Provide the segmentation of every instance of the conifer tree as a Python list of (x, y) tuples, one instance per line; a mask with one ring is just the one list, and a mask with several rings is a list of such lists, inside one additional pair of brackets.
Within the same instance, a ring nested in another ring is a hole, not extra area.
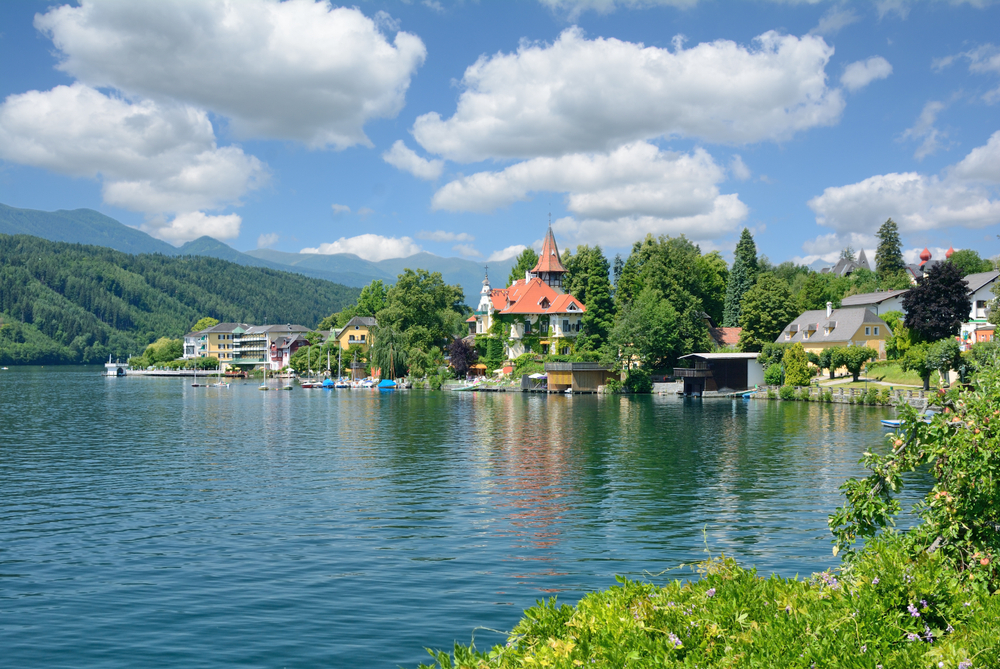
[(756, 247), (751, 234), (748, 229), (744, 228), (740, 240), (736, 246), (733, 265), (729, 275), (723, 317), (723, 327), (734, 327), (739, 326), (743, 296), (755, 284), (758, 268)]
[(957, 335), (963, 322), (969, 318), (972, 304), (968, 292), (968, 284), (964, 281), (959, 269), (950, 262), (943, 262), (932, 266), (918, 282), (917, 286), (908, 291), (903, 297), (902, 304), (906, 316), (904, 324), (924, 341), (933, 341)]
[(876, 271), (881, 283), (896, 275), (906, 270), (901, 251), (901, 242), (896, 224), (890, 217), (880, 228), (877, 233), (879, 241), (875, 256)]

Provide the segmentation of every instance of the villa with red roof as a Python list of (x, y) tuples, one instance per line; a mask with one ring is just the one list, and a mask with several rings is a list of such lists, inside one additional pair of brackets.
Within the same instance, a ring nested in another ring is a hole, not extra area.
[[(574, 340), (581, 330), (581, 321), (586, 308), (579, 300), (562, 290), (563, 276), (567, 271), (562, 264), (551, 228), (548, 229), (537, 265), (509, 287), (494, 289), (490, 287), (488, 276), (484, 279), (480, 302), (473, 316), (468, 319), (470, 335), (499, 335), (505, 338), (505, 354), (510, 360), (532, 350), (539, 353), (566, 354), (572, 353)], [(499, 323), (502, 329), (498, 334), (496, 327)]]

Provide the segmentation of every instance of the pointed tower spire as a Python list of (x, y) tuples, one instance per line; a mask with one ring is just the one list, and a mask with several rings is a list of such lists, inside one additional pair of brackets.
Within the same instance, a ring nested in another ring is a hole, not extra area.
[(530, 272), (532, 276), (537, 277), (550, 286), (561, 291), (562, 287), (562, 277), (567, 271), (562, 264), (557, 245), (551, 227), (549, 227), (543, 243), (538, 262)]

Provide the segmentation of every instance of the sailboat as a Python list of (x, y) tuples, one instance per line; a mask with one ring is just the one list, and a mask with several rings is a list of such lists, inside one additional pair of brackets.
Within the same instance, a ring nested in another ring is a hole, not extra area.
[(197, 381), (197, 363), (196, 361), (194, 368), (194, 381), (193, 379), (192, 387), (200, 387), (204, 386), (207, 387), (207, 384), (199, 384)]
[(262, 384), (258, 388), (258, 390), (264, 391), (268, 391), (271, 389), (267, 385), (267, 366), (266, 361), (263, 367), (263, 380)]

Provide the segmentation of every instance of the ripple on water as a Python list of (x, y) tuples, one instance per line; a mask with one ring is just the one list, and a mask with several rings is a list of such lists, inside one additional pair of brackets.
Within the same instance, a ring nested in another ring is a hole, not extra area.
[[(724, 551), (767, 572), (806, 574), (833, 565), (825, 517), (839, 502), (838, 485), (858, 472), (860, 454), (881, 440), (880, 410), (809, 404), (693, 401), (667, 397), (526, 396), (519, 394), (328, 392), (258, 393), (255, 384), (234, 384), (230, 389), (194, 388), (179, 379), (102, 379), (93, 368), (14, 368), (0, 378), (0, 644), (11, 666), (128, 667), (145, 664), (193, 666), (413, 666), (427, 657), (422, 648), (470, 641), (474, 628), (509, 629), (536, 599), (553, 595), (572, 602), (623, 573), (638, 578)], [(496, 633), (475, 632), (480, 647), (500, 640)]]

